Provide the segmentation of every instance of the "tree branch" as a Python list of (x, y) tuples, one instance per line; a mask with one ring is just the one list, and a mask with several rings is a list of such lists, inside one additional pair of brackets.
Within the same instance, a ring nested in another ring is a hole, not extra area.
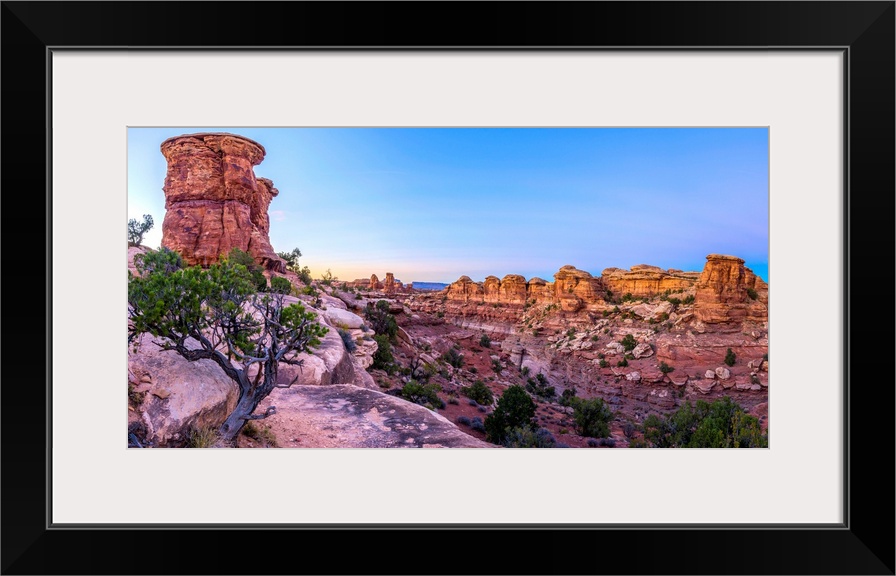
[(249, 415), (242, 418), (245, 420), (257, 420), (264, 419), (276, 413), (276, 406), (271, 406), (266, 409), (264, 413), (260, 415)]

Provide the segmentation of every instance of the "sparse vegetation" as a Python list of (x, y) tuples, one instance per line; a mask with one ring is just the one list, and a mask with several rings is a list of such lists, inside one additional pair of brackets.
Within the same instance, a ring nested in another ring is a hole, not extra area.
[(214, 446), (218, 439), (218, 434), (214, 427), (209, 426), (199, 427), (191, 427), (186, 434), (186, 447), (191, 448), (209, 448)]
[(674, 371), (673, 367), (668, 365), (666, 362), (662, 361), (659, 366), (659, 369), (662, 374), (668, 374)]
[(628, 361), (625, 357), (617, 362), (617, 367), (627, 367), (628, 365)]
[(758, 298), (758, 294), (755, 289), (748, 287), (746, 290), (748, 297), (753, 300), (757, 300)]
[(269, 427), (258, 427), (252, 422), (247, 422), (242, 431), (243, 435), (261, 444), (266, 447), (277, 447), (278, 444), (275, 436)]
[(726, 355), (724, 361), (726, 365), (730, 367), (735, 365), (736, 359), (736, 355), (731, 348), (727, 348)]
[(550, 386), (545, 374), (538, 373), (535, 379), (531, 378), (528, 379), (525, 387), (528, 392), (540, 398), (547, 400), (553, 400), (556, 396), (555, 386)]
[(503, 369), (503, 366), (500, 360), (494, 359), (496, 360), (492, 360), (492, 367), (493, 371), (497, 374), (501, 373)]
[(633, 350), (637, 346), (637, 342), (632, 334), (628, 334), (623, 337), (624, 338), (618, 342), (623, 346), (624, 350), (629, 351)]
[(464, 355), (455, 348), (450, 348), (441, 358), (447, 363), (457, 369), (461, 368), (464, 363)]
[(483, 333), (480, 338), (479, 341), (480, 346), (484, 348), (490, 348), (491, 344), (491, 340), (489, 336), (487, 334)]
[(534, 431), (528, 427), (514, 427), (508, 431), (502, 444), (508, 448), (553, 448), (556, 444), (556, 440), (549, 430), (542, 428)]
[(261, 266), (257, 264), (252, 256), (248, 253), (237, 248), (233, 248), (226, 256), (226, 261), (231, 264), (244, 266), (250, 275), (252, 280), (255, 285), (257, 291), (261, 292), (267, 290), (267, 280), (264, 276)]
[(490, 405), (493, 401), (493, 392), (486, 386), (482, 380), (476, 380), (472, 385), (463, 387), (461, 389), (461, 393), (468, 397), (477, 405)]

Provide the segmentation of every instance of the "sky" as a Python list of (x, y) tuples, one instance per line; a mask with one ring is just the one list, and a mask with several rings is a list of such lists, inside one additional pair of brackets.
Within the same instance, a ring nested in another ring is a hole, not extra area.
[(329, 270), (338, 280), (353, 280), (392, 272), (399, 281), (453, 282), (464, 274), (479, 282), (489, 275), (519, 274), (551, 281), (561, 266), (569, 264), (598, 276), (604, 268), (645, 264), (701, 272), (709, 254), (729, 254), (745, 259), (747, 267), (768, 282), (768, 130), (764, 128), (330, 128), (156, 127), (128, 129), (128, 219), (150, 214), (156, 222), (142, 243), (155, 249), (161, 244), (166, 164), (159, 147), (166, 138), (197, 132), (231, 132), (254, 140), (266, 148), (266, 158), (254, 168), (256, 177), (270, 178), (279, 192), (270, 205), (270, 241), (277, 252), (301, 249), (300, 265), (308, 266), (316, 279)]

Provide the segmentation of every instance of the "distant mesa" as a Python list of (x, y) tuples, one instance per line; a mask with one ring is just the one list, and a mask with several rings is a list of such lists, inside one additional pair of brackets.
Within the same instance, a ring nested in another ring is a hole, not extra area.
[(407, 286), (415, 290), (428, 291), (437, 291), (444, 290), (448, 285), (447, 283), (431, 282), (423, 282), (415, 281)]
[(235, 247), (247, 252), (265, 269), (283, 274), (287, 264), (277, 256), (270, 243), (268, 207), (278, 192), (270, 179), (256, 177), (252, 168), (266, 157), (263, 145), (241, 136), (227, 133), (197, 133), (168, 138), (159, 147), (168, 164), (163, 190), (166, 201), (166, 212), (162, 228), (162, 246), (179, 252), (188, 265), (210, 266)]
[(735, 256), (709, 254), (703, 272), (687, 272), (644, 264), (633, 265), (630, 270), (606, 268), (598, 278), (571, 265), (563, 265), (554, 276), (554, 283), (535, 276), (527, 281), (523, 276), (510, 274), (501, 279), (494, 276), (487, 276), (483, 282), (475, 282), (466, 274), (445, 288), (448, 300), (461, 302), (522, 305), (527, 303), (556, 304), (562, 311), (574, 313), (593, 306), (598, 309), (626, 295), (636, 299), (687, 291), (695, 296), (694, 312), (699, 320), (708, 323), (727, 323), (747, 320), (764, 321), (767, 316), (768, 285), (744, 265), (744, 260)]

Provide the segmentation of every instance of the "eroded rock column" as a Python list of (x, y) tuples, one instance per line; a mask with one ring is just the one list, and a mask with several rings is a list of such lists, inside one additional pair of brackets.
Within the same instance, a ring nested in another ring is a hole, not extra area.
[(235, 247), (247, 252), (265, 269), (282, 273), (286, 271), (285, 262), (276, 255), (270, 243), (268, 208), (272, 200), (278, 193), (271, 180), (255, 176), (253, 168), (264, 159), (265, 149), (258, 143), (237, 135), (222, 133), (199, 133), (170, 138), (162, 143), (161, 151), (169, 164), (163, 189), (166, 197), (166, 212), (162, 229), (162, 245), (181, 254), (186, 264), (208, 266), (218, 261), (220, 257)]

